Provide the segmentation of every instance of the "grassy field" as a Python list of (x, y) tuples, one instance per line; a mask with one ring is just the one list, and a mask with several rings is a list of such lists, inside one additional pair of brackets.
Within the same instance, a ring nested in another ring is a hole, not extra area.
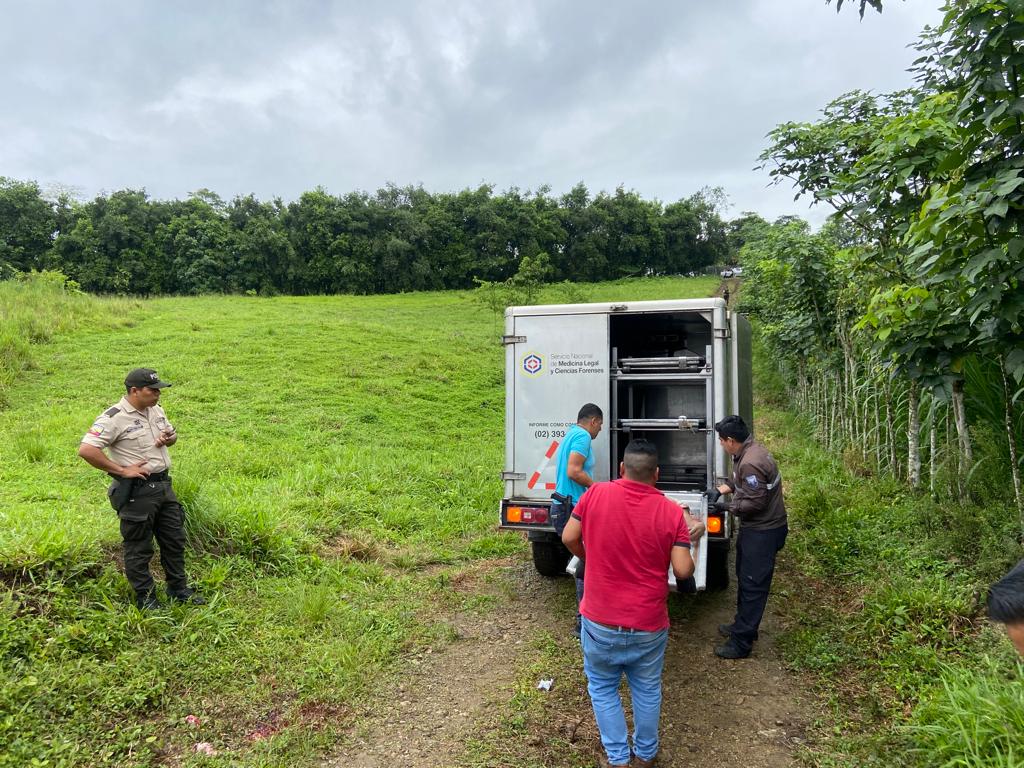
[[(377, 676), (450, 631), (434, 618), (438, 601), (458, 600), (444, 591), (445, 568), (479, 558), (526, 551), (521, 539), (494, 530), (503, 444), (503, 379), (500, 319), (462, 292), (357, 298), (170, 298), (141, 301), (102, 300), (44, 292), (34, 302), (0, 292), (5, 320), (58, 331), (17, 347), (20, 362), (2, 385), (7, 407), (0, 411), (0, 570), (8, 587), (0, 596), (0, 766), (53, 765), (310, 765), (349, 722)], [(129, 605), (129, 588), (119, 570), (117, 519), (105, 504), (103, 476), (76, 457), (77, 443), (96, 415), (119, 398), (124, 372), (138, 365), (152, 366), (174, 384), (161, 400), (181, 439), (172, 451), (175, 488), (188, 512), (189, 571), (212, 605), (141, 614)], [(709, 296), (718, 279), (642, 280), (583, 287), (590, 301)], [(208, 758), (189, 751), (197, 741), (209, 741), (221, 754)]]
[[(315, 765), (404, 662), (451, 638), (447, 614), (480, 608), (474, 597), (448, 588), (455, 573), (486, 557), (528, 557), (523, 540), (494, 530), (503, 442), (502, 320), (464, 292), (379, 297), (95, 299), (44, 281), (26, 285), (0, 284), (3, 356), (0, 378), (0, 700), (0, 766)], [(757, 366), (758, 428), (784, 469), (792, 530), (772, 599), (789, 623), (784, 642), (788, 663), (809, 676), (828, 705), (802, 757), (816, 766), (1017, 766), (1024, 751), (1024, 672), (1003, 634), (980, 618), (985, 585), (1003, 570), (1016, 545), (1013, 517), (997, 506), (952, 509), (821, 452), (762, 358)], [(75, 456), (77, 443), (95, 416), (120, 396), (123, 373), (138, 365), (150, 365), (175, 384), (162, 400), (181, 437), (172, 451), (176, 489), (188, 509), (189, 571), (212, 605), (139, 614), (120, 568), (117, 524), (103, 497), (104, 477)], [(547, 706), (531, 684), (536, 670), (563, 656), (553, 639), (537, 636), (511, 701), (466, 749), (471, 764), (500, 764), (514, 750), (524, 727), (543, 722)], [(589, 301), (710, 295), (718, 280), (645, 280), (581, 287)], [(577, 747), (555, 740), (548, 756), (569, 760)], [(203, 740), (220, 752), (212, 758), (192, 751)], [(564, 668), (561, 679), (577, 679), (579, 670)]]

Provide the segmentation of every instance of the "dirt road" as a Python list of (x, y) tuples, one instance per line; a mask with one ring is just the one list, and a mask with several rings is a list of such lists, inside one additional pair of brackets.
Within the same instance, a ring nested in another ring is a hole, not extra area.
[[(332, 767), (409, 766), (416, 768), (463, 766), (546, 766), (557, 768), (595, 765), (599, 743), (582, 673), (580, 648), (570, 631), (574, 614), (573, 586), (569, 578), (552, 580), (537, 575), (527, 560), (479, 563), (452, 581), (468, 607), (438, 618), (451, 624), (454, 639), (411, 660), (404, 672), (381, 689), (379, 699), (324, 765)], [(810, 719), (810, 702), (801, 698), (799, 682), (782, 666), (774, 641), (778, 628), (775, 614), (768, 613), (754, 655), (747, 660), (723, 661), (713, 655), (718, 624), (731, 620), (735, 594), (731, 592), (686, 597), (674, 612), (666, 663), (660, 765), (694, 768), (777, 768), (796, 764), (793, 757)], [(541, 678), (555, 681), (549, 694), (535, 688)]]

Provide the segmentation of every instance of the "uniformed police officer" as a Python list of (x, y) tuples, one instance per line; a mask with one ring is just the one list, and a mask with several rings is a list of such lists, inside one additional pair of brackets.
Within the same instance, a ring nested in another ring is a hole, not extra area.
[[(775, 460), (763, 445), (753, 439), (747, 426), (739, 416), (730, 415), (714, 425), (721, 445), (733, 458), (733, 477), (709, 493), (709, 508), (732, 512), (741, 520), (736, 549), (737, 608), (733, 624), (719, 626), (719, 632), (729, 640), (715, 649), (716, 656), (734, 659), (749, 657), (766, 606), (774, 571), (776, 555), (783, 548), (788, 532), (788, 522), (783, 500), (781, 477)], [(731, 503), (719, 500), (721, 494), (733, 494)]]
[(111, 475), (115, 479), (107, 493), (120, 518), (126, 576), (135, 591), (137, 606), (141, 609), (157, 609), (162, 606), (157, 597), (149, 565), (153, 555), (153, 537), (159, 545), (161, 562), (166, 578), (168, 595), (172, 600), (204, 605), (204, 599), (188, 585), (184, 567), (185, 540), (183, 511), (173, 491), (169, 474), (170, 458), (167, 448), (177, 441), (176, 431), (158, 404), (161, 390), (171, 384), (160, 379), (155, 370), (145, 368), (131, 370), (125, 379), (126, 393), (118, 403), (102, 413), (82, 439), (78, 453), (90, 465)]

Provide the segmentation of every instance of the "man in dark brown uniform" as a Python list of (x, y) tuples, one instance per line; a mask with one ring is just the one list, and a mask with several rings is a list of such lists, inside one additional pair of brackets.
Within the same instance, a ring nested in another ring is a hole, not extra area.
[[(715, 653), (722, 658), (735, 659), (749, 657), (765, 609), (773, 576), (777, 552), (783, 548), (788, 532), (787, 514), (784, 506), (780, 473), (773, 457), (762, 445), (751, 437), (749, 429), (739, 416), (731, 415), (714, 425), (721, 445), (733, 458), (733, 478), (709, 493), (709, 507), (732, 512), (741, 520), (736, 549), (737, 609), (733, 624), (719, 626), (719, 632), (729, 640), (715, 649)], [(732, 501), (727, 503), (718, 498), (724, 494), (732, 494)]]
[(125, 379), (126, 393), (118, 403), (102, 413), (82, 439), (78, 453), (90, 465), (110, 474), (114, 479), (108, 494), (119, 516), (124, 553), (125, 573), (135, 592), (137, 606), (141, 609), (160, 609), (149, 567), (153, 554), (153, 537), (158, 541), (169, 597), (173, 600), (201, 605), (205, 602), (197, 592), (188, 586), (184, 565), (185, 534), (182, 508), (173, 492), (169, 475), (170, 459), (167, 447), (177, 442), (177, 433), (158, 404), (161, 390), (171, 384), (161, 380), (154, 369), (139, 368), (131, 371)]

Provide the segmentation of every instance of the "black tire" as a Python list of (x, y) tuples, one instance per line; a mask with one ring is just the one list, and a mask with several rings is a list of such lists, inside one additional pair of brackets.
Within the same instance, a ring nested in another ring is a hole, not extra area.
[(553, 577), (565, 575), (565, 569), (572, 555), (561, 542), (547, 541), (531, 541), (533, 560), (536, 569), (542, 576)]
[(729, 552), (730, 546), (728, 540), (721, 543), (712, 543), (709, 547), (706, 574), (706, 591), (722, 591), (728, 588), (730, 579), (729, 562)]

